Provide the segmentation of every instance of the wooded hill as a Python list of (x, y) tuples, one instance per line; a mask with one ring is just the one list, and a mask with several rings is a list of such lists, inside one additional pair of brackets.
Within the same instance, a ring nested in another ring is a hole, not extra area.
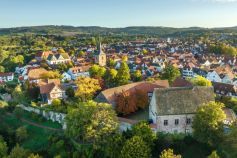
[(204, 28), (196, 27), (182, 28), (160, 27), (138, 26), (134, 27), (116, 28), (112, 28), (93, 26), (84, 27), (62, 26), (49, 25), (47, 26), (37, 26), (27, 27), (5, 28), (0, 28), (0, 34), (4, 35), (15, 34), (24, 33), (45, 34), (56, 34), (65, 35), (86, 34), (104, 34), (102, 35), (110, 34), (114, 34), (135, 35), (151, 35), (166, 36), (170, 36), (191, 35), (198, 35), (206, 33), (237, 33), (237, 27), (215, 28)]

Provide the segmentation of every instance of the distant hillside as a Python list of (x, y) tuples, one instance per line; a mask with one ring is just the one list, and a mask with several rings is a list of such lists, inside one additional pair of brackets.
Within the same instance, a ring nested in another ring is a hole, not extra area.
[(14, 34), (25, 33), (46, 34), (58, 34), (62, 35), (81, 34), (118, 34), (139, 35), (144, 35), (144, 34), (148, 35), (173, 36), (189, 34), (198, 34), (207, 32), (226, 33), (234, 32), (237, 33), (237, 27), (221, 28), (216, 28), (210, 29), (197, 27), (183, 28), (160, 27), (136, 27), (114, 28), (110, 28), (93, 26), (85, 27), (62, 26), (56, 26), (50, 25), (48, 26), (38, 26), (26, 27), (8, 28), (4, 28), (0, 29), (0, 34)]

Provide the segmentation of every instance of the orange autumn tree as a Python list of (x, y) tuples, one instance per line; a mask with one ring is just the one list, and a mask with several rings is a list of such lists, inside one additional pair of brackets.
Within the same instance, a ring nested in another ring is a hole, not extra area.
[(116, 109), (117, 113), (125, 115), (127, 115), (131, 113), (135, 112), (139, 109), (144, 109), (149, 103), (149, 99), (146, 92), (143, 92), (145, 91), (135, 89), (135, 91), (124, 91), (124, 90), (120, 93), (116, 94), (115, 102), (116, 104)]
[(124, 91), (120, 92), (122, 93), (116, 94), (116, 100), (115, 98), (116, 106), (116, 111), (120, 114), (126, 115), (136, 111), (137, 109), (137, 108), (134, 95), (133, 96), (130, 92), (122, 90)]
[(136, 104), (138, 107), (139, 108), (144, 109), (147, 105), (148, 107), (149, 102), (149, 98), (146, 92), (145, 91), (136, 89), (135, 93), (136, 99)]

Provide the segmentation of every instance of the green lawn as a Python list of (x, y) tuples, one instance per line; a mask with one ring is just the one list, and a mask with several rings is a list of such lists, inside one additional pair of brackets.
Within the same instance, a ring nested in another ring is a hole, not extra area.
[(21, 117), (32, 122), (36, 123), (40, 123), (41, 125), (53, 128), (62, 129), (62, 125), (57, 122), (47, 121), (49, 120), (43, 119), (41, 118), (40, 120), (38, 116), (36, 115), (38, 114), (33, 114), (34, 117), (32, 117), (32, 113), (25, 111), (23, 111), (21, 115)]
[[(28, 138), (24, 141), (20, 143), (24, 148), (29, 149), (36, 152), (39, 151), (46, 149), (47, 149), (48, 145), (48, 137), (52, 134), (56, 132), (51, 130), (50, 130), (31, 125), (18, 119), (14, 114), (12, 115), (8, 115), (7, 113), (3, 112), (0, 115), (0, 123), (1, 121), (0, 131), (9, 130), (9, 129), (14, 132), (16, 131), (16, 129), (22, 126), (25, 126), (27, 129), (28, 134)], [(30, 113), (26, 112), (23, 113), (25, 113), (22, 117), (27, 120), (42, 125), (49, 127), (61, 129), (61, 125), (48, 121), (42, 121), (44, 122), (37, 121), (37, 120), (30, 117)]]

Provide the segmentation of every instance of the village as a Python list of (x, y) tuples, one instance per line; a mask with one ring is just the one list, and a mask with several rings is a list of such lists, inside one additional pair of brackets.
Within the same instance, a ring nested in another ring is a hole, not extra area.
[[(203, 105), (210, 103), (220, 102), (229, 104), (221, 108), (225, 116), (223, 120), (224, 130), (228, 131), (236, 119), (237, 105), (235, 106), (230, 102), (237, 97), (237, 64), (236, 57), (224, 54), (217, 54), (210, 52), (209, 45), (201, 41), (187, 41), (177, 38), (163, 38), (159, 39), (152, 39), (103, 44), (99, 39), (94, 46), (90, 45), (78, 48), (78, 50), (75, 54), (71, 55), (62, 48), (55, 48), (45, 51), (37, 51), (32, 59), (26, 64), (20, 64), (15, 67), (15, 71), (9, 72), (0, 72), (0, 83), (2, 88), (0, 96), (4, 102), (14, 102), (17, 107), (25, 111), (31, 112), (43, 117), (48, 120), (61, 124), (63, 130), (67, 130), (68, 127), (66, 119), (69, 107), (80, 102), (91, 102), (98, 105), (106, 103), (116, 112), (116, 116), (118, 120), (119, 132), (125, 132), (134, 128), (132, 127), (142, 121), (147, 122), (151, 130), (155, 133), (160, 132), (174, 134), (182, 134), (189, 135), (193, 133), (193, 121), (198, 109)], [(7, 91), (9, 84), (14, 83), (16, 86), (13, 92)]]
[[(219, 96), (230, 96), (237, 97), (237, 88), (236, 67), (237, 63), (235, 57), (226, 57), (223, 55), (214, 55), (209, 56), (205, 55), (208, 47), (203, 43), (194, 44), (183, 43), (177, 39), (169, 39), (161, 41), (133, 41), (126, 43), (120, 43), (106, 46), (100, 43), (95, 47), (83, 47), (81, 52), (74, 56), (70, 56), (63, 50), (59, 48), (53, 50), (36, 52), (35, 57), (27, 65), (23, 65), (15, 68), (15, 72), (10, 72), (0, 73), (0, 80), (1, 84), (15, 80), (17, 80), (19, 84), (23, 85), (27, 83), (31, 84), (39, 88), (39, 103), (41, 107), (49, 105), (56, 99), (67, 100), (66, 90), (71, 89), (75, 92), (78, 87), (75, 81), (79, 78), (88, 78), (93, 77), (98, 78), (103, 76), (93, 75), (91, 69), (97, 67), (103, 68), (107, 71), (113, 69), (117, 70), (121, 68), (121, 63), (125, 61), (129, 68), (130, 74), (135, 76), (132, 82), (130, 79), (127, 84), (120, 86), (112, 86), (104, 84), (100, 93), (94, 97), (96, 101), (109, 103), (116, 107), (115, 96), (120, 93), (128, 91), (132, 93), (133, 89), (144, 91), (147, 95), (149, 100), (147, 103), (151, 101), (150, 108), (150, 114), (154, 106), (158, 106), (159, 102), (151, 99), (159, 98), (156, 93), (156, 88), (163, 88), (174, 93), (186, 88), (187, 90), (195, 86), (186, 79), (194, 78), (201, 76), (212, 82), (214, 92)], [(158, 77), (168, 65), (171, 65), (180, 71), (180, 75), (172, 83), (167, 80), (162, 80)], [(230, 115), (228, 121), (232, 122), (236, 118), (232, 109), (226, 109)], [(185, 112), (188, 106), (181, 103)], [(180, 114), (175, 112), (168, 115), (178, 115)], [(59, 74), (50, 76), (50, 72)], [(195, 113), (195, 108), (188, 113)], [(61, 69), (62, 66), (66, 67), (66, 71)], [(156, 120), (152, 119), (154, 123), (158, 126)], [(173, 132), (177, 130), (168, 129), (168, 131)], [(210, 95), (209, 101), (214, 100)], [(168, 98), (174, 97), (171, 93)], [(179, 132), (185, 132), (185, 129), (183, 129)], [(154, 117), (149, 114), (150, 119)], [(202, 96), (196, 96), (197, 99)], [(202, 95), (207, 96), (204, 92)], [(159, 111), (154, 112), (159, 114)], [(56, 51), (60, 49), (61, 52)], [(175, 87), (182, 87), (180, 89)], [(199, 104), (194, 106), (199, 106)], [(184, 112), (182, 111), (180, 115)]]

